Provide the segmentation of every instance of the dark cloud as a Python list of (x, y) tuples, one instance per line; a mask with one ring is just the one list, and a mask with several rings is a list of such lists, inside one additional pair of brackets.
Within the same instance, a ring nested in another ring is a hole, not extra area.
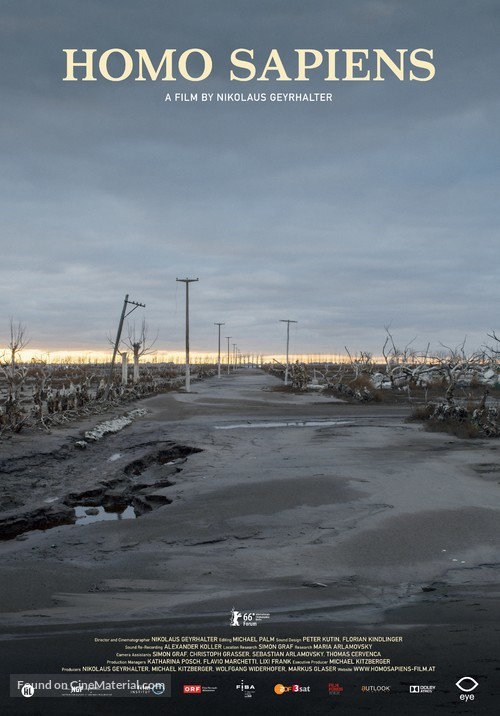
[[(496, 325), (500, 290), (493, 271), (498, 222), (498, 172), (499, 123), (497, 89), (499, 9), (497, 0), (420, 0), (364, 0), (263, 2), (135, 1), (5, 0), (1, 9), (0, 49), (3, 108), (0, 119), (3, 165), (0, 181), (3, 256), (0, 278), (4, 336), (10, 315), (23, 319), (35, 343), (46, 348), (106, 348), (106, 332), (113, 331), (125, 292), (146, 304), (149, 323), (160, 330), (159, 347), (182, 350), (183, 293), (175, 277), (200, 276), (192, 291), (192, 343), (203, 352), (214, 348), (215, 321), (223, 321), (243, 351), (273, 352), (283, 349), (281, 317), (299, 320), (292, 335), (297, 353), (341, 352), (346, 344), (354, 350), (381, 350), (386, 324), (404, 340), (459, 343), (467, 333), (470, 346), (479, 345)], [(252, 47), (260, 65), (274, 46), (293, 69), (294, 47), (434, 48), (437, 72), (433, 82), (322, 82), (320, 77), (308, 83), (229, 83), (227, 67), (231, 48)], [(158, 59), (165, 48), (204, 47), (214, 58), (214, 75), (204, 83), (64, 82), (64, 48), (148, 48)], [(333, 104), (213, 104), (164, 102), (166, 92), (224, 92), (317, 91), (334, 91)]]

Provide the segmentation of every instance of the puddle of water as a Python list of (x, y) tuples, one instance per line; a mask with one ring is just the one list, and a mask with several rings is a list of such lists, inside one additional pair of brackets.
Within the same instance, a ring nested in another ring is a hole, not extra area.
[(109, 463), (110, 462), (113, 462), (121, 458), (122, 457), (121, 453), (116, 453), (114, 454), (108, 458)]
[(60, 498), (58, 497), (49, 497), (44, 500), (45, 503), (52, 503), (58, 500)]
[(90, 508), (86, 506), (76, 506), (75, 509), (76, 520), (75, 525), (85, 525), (95, 522), (111, 520), (135, 519), (136, 515), (133, 508), (129, 506), (120, 512), (108, 512), (102, 507), (91, 508), (97, 510), (97, 513), (89, 515), (85, 511)]
[(186, 462), (188, 456), (202, 451), (198, 448), (191, 447), (180, 445), (175, 445), (168, 449), (156, 451), (146, 455), (142, 458), (135, 460), (124, 467), (124, 472), (127, 476), (132, 477), (141, 475), (145, 470), (156, 465), (177, 465)]
[(228, 425), (215, 426), (215, 429), (227, 430), (234, 429), (263, 429), (272, 428), (295, 427), (333, 427), (348, 426), (352, 425), (352, 422), (340, 420), (312, 420), (302, 421), (299, 420), (295, 421), (271, 422), (252, 422)]

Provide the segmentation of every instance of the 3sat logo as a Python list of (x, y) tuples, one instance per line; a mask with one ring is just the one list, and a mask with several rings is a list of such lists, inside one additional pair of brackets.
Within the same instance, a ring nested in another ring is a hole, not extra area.
[(301, 686), (297, 684), (290, 685), (276, 684), (274, 687), (274, 692), (279, 695), (282, 695), (286, 693), (310, 693), (311, 687), (309, 686)]

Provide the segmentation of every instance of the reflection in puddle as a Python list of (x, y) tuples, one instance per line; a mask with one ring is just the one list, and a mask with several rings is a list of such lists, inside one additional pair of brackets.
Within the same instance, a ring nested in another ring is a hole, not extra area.
[[(121, 511), (107, 512), (101, 507), (76, 506), (75, 509), (76, 520), (75, 525), (85, 525), (94, 522), (110, 520), (135, 519), (136, 515), (133, 508), (130, 505)], [(92, 514), (87, 514), (88, 509), (92, 511)]]
[(260, 422), (251, 422), (236, 424), (215, 426), (215, 429), (229, 430), (230, 429), (261, 429), (272, 428), (295, 427), (333, 427), (348, 426), (352, 425), (352, 421), (338, 420), (330, 420), (302, 420), (275, 422), (266, 421)]

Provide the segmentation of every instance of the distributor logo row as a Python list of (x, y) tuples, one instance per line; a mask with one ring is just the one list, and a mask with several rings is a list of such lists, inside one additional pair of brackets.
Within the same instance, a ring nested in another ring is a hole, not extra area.
[[(57, 675), (11, 675), (11, 683), (10, 696), (29, 698), (40, 696), (50, 697), (59, 696), (133, 696), (171, 696), (171, 674), (164, 674), (161, 680), (153, 680), (148, 676), (138, 677), (134, 674), (125, 674), (118, 678), (103, 679), (97, 680), (90, 677), (86, 678), (79, 674), (77, 679), (66, 680)], [(459, 699), (465, 702), (474, 701), (476, 697), (475, 691), (480, 686), (477, 680), (470, 676), (463, 676), (454, 684), (460, 693)], [(311, 693), (311, 686), (306, 684), (288, 683), (274, 683), (273, 691), (276, 695), (282, 697)], [(206, 685), (198, 683), (184, 683), (181, 691), (186, 695), (196, 695), (216, 693), (220, 687), (213, 685)], [(387, 684), (365, 684), (357, 688), (365, 695), (390, 695), (393, 687)], [(241, 679), (234, 687), (245, 699), (252, 698), (256, 692), (256, 685), (249, 679)], [(408, 688), (410, 695), (429, 695), (435, 692), (436, 686), (429, 684), (410, 684)], [(344, 692), (344, 688), (339, 682), (331, 682), (326, 685), (329, 696), (341, 696)]]
[[(462, 693), (460, 697), (463, 701), (474, 700), (473, 691), (480, 685), (473, 677), (463, 677), (455, 683)], [(304, 694), (311, 693), (311, 687), (308, 685), (276, 683), (273, 689), (274, 693), (280, 696), (287, 694)], [(183, 694), (194, 694), (213, 693), (217, 691), (217, 686), (206, 686), (199, 684), (183, 684)], [(391, 694), (391, 685), (381, 684), (383, 685), (362, 685), (359, 690), (364, 694)], [(234, 686), (245, 698), (252, 698), (256, 692), (256, 685), (243, 679)], [(436, 686), (428, 684), (409, 685), (409, 694), (431, 694), (435, 692)], [(344, 688), (339, 682), (330, 682), (327, 686), (328, 694), (332, 696), (339, 696), (344, 693)]]

